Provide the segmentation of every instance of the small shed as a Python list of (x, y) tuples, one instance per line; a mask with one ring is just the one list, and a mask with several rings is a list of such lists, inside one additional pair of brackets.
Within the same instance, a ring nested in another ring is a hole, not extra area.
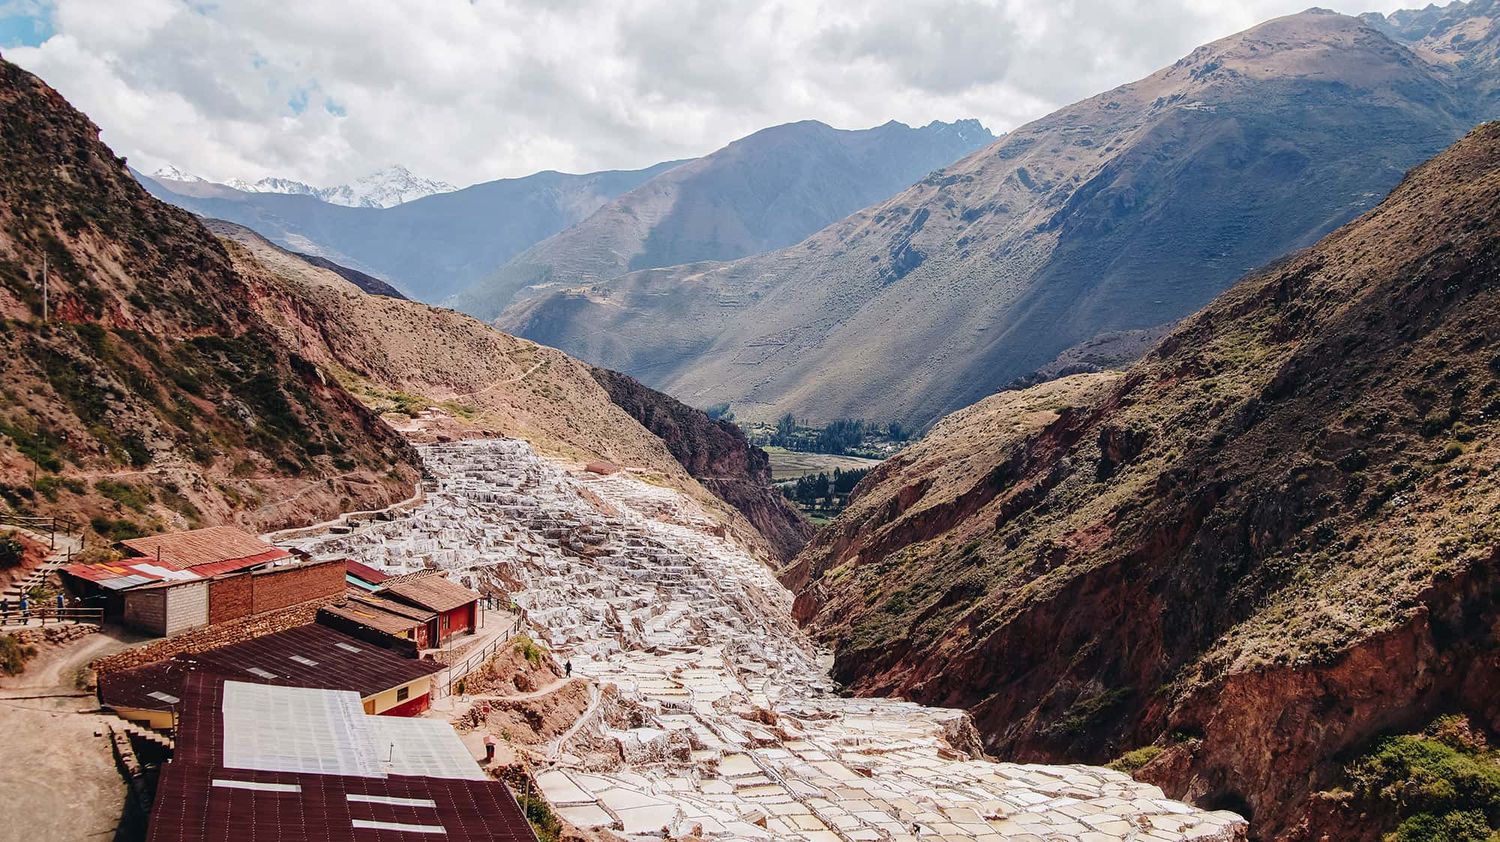
[(388, 599), (434, 612), (436, 616), (435, 627), (430, 629), (433, 645), (440, 646), (456, 635), (472, 633), (477, 629), (479, 614), (478, 603), (482, 595), (449, 580), (438, 572), (433, 572), (390, 580), (376, 594)]

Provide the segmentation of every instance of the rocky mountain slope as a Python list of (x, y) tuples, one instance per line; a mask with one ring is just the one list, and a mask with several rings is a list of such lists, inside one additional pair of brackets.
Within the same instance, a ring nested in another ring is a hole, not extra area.
[(10, 508), (90, 517), (95, 533), (114, 538), (159, 527), (234, 522), (258, 528), (319, 519), (343, 510), (390, 503), (410, 495), (417, 476), (415, 453), (404, 440), (277, 336), (248, 303), (250, 285), (215, 238), (192, 215), (152, 199), (98, 139), (98, 128), (37, 78), (0, 60), (0, 303), (0, 494)]
[[(1340, 770), (1356, 758), (1393, 750), (1378, 735), (1420, 731), (1440, 714), (1464, 714), (1482, 730), (1500, 733), (1500, 423), (1500, 124), (1487, 124), (1408, 176), (1380, 207), (1299, 254), (1250, 276), (1186, 321), (1124, 375), (1083, 375), (991, 397), (940, 422), (927, 438), (880, 466), (858, 488), (851, 506), (784, 571), (802, 621), (838, 650), (833, 674), (860, 692), (969, 708), (990, 747), (1006, 757), (1103, 761), (1122, 755), (1171, 794), (1247, 815), (1255, 838), (1374, 839), (1394, 813), (1362, 812), (1357, 799), (1380, 796), (1418, 804), (1438, 790), (1358, 787), (1311, 797), (1348, 783)], [(1495, 794), (1453, 787), (1449, 801), (1477, 798), (1481, 824)]]
[(643, 385), (628, 376), (596, 367), (591, 373), (615, 403), (665, 444), (671, 453), (698, 481), (744, 514), (785, 561), (790, 559), (806, 544), (816, 530), (783, 495), (773, 489), (770, 462), (766, 452), (750, 445), (744, 433), (730, 421), (710, 419), (702, 412)]
[(804, 544), (810, 532), (802, 518), (769, 490), (764, 453), (749, 446), (743, 436), (729, 435), (700, 413), (646, 388), (609, 388), (611, 377), (554, 350), (508, 336), (467, 315), (406, 300), (365, 294), (339, 274), (276, 246), (243, 226), (212, 219), (205, 224), (222, 237), (234, 263), (249, 282), (252, 304), (287, 346), (295, 347), (320, 369), (399, 428), (414, 428), (418, 437), (462, 437), (479, 433), (526, 439), (538, 451), (578, 463), (607, 462), (687, 492), (704, 502), (748, 545), (784, 562)]
[(285, 248), (325, 258), (390, 282), (410, 297), (437, 302), (485, 277), (521, 251), (587, 217), (607, 201), (674, 167), (678, 162), (668, 162), (642, 170), (571, 175), (548, 171), (517, 179), (503, 179), (418, 199), (388, 208), (344, 207), (311, 196), (241, 191), (208, 182), (158, 180), (138, 175), (142, 183), (158, 198), (210, 218), (223, 219), (250, 227)]
[(705, 261), (725, 261), (787, 246), (869, 204), (885, 199), (934, 171), (995, 140), (975, 119), (913, 128), (894, 121), (865, 131), (839, 130), (813, 120), (767, 128), (663, 174), (608, 203), (586, 219), (516, 256), (500, 272), (454, 298), (453, 305), (482, 318), (493, 319), (519, 292), (531, 287), (575, 286), (609, 279), (633, 270)]
[[(646, 270), (582, 289), (559, 291), (515, 306), (498, 321), (502, 328), (629, 374), (698, 406), (729, 401), (741, 419), (768, 420), (787, 410), (812, 421), (858, 416), (920, 424), (985, 396), (1103, 334), (1152, 328), (1192, 313), (1246, 271), (1315, 240), (1375, 204), (1410, 167), (1438, 152), (1491, 112), (1479, 81), (1500, 76), (1481, 54), (1459, 63), (1428, 60), (1428, 50), (1394, 40), (1367, 21), (1312, 9), (1209, 44), (1151, 76), (1057, 111), (790, 248), (729, 263)], [(1470, 28), (1494, 17), (1477, 6)]]

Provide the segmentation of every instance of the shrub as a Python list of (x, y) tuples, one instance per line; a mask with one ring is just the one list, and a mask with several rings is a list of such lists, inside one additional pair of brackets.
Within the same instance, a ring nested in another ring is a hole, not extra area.
[(0, 535), (0, 569), (18, 566), (24, 557), (25, 546), (17, 534), (13, 531)]
[(21, 644), (14, 635), (0, 635), (0, 671), (12, 676), (17, 675), (24, 671), (26, 661), (37, 654), (35, 647)]
[(1352, 764), (1345, 770), (1355, 792), (1362, 797), (1389, 805), (1402, 821), (1391, 838), (1403, 842), (1487, 842), (1492, 832), (1500, 828), (1500, 755), (1486, 749), (1481, 738), (1455, 718), (1446, 717), (1435, 722), (1426, 734), (1393, 736), (1380, 740), (1370, 752)]
[(106, 479), (100, 479), (95, 482), (94, 486), (96, 491), (107, 498), (137, 512), (144, 512), (149, 504), (155, 501), (150, 489), (132, 484)]
[(533, 667), (540, 667), (545, 653), (529, 636), (522, 635), (516, 639), (516, 651), (522, 655)]
[(1132, 773), (1156, 758), (1165, 750), (1161, 746), (1149, 745), (1125, 753), (1119, 758), (1108, 764), (1108, 768), (1127, 773)]

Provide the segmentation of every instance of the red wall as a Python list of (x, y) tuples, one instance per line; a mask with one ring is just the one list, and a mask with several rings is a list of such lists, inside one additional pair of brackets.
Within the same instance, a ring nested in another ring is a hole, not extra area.
[(428, 710), (430, 706), (431, 699), (430, 692), (407, 700), (400, 704), (379, 714), (386, 716), (397, 716), (410, 717), (419, 715)]

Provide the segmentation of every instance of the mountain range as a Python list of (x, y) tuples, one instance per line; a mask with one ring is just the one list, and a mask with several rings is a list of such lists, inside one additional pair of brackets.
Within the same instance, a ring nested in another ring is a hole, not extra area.
[(547, 288), (575, 286), (616, 277), (632, 270), (738, 258), (786, 246), (859, 209), (894, 194), (931, 172), (994, 140), (994, 136), (976, 120), (964, 120), (912, 128), (894, 121), (863, 131), (840, 130), (812, 120), (768, 128), (662, 174), (607, 203), (584, 220), (512, 258), (499, 272), (453, 298), (449, 304), (483, 318), (494, 318), (519, 293), (527, 297)]
[(156, 197), (207, 218), (222, 219), (249, 227), (282, 247), (319, 257), (387, 281), (412, 299), (438, 302), (490, 275), (518, 252), (586, 217), (610, 199), (677, 165), (675, 161), (642, 170), (605, 172), (582, 175), (545, 172), (523, 178), (492, 181), (383, 208), (338, 206), (309, 195), (249, 192), (206, 182), (159, 180), (137, 173), (137, 178)]
[[(407, 438), (500, 435), (524, 438), (540, 452), (576, 463), (607, 462), (697, 497), (727, 530), (768, 560), (789, 558), (811, 531), (804, 519), (770, 488), (764, 453), (752, 449), (740, 433), (645, 387), (606, 389), (603, 373), (550, 348), (502, 334), (469, 316), (403, 299), (371, 277), (284, 249), (242, 226), (198, 217), (152, 198), (121, 160), (98, 140), (99, 129), (35, 77), (0, 59), (0, 261), (0, 365), (6, 400), (0, 404), (0, 497), (9, 511), (83, 517), (96, 537), (107, 539), (188, 526), (237, 523), (259, 530), (321, 520), (346, 511), (381, 506), (409, 496), (419, 476), (419, 459)], [(659, 415), (675, 419), (670, 443), (642, 425)], [(308, 196), (275, 197), (322, 204)]]
[(519, 301), (497, 320), (502, 328), (629, 374), (697, 406), (728, 402), (742, 420), (771, 420), (787, 410), (814, 423), (851, 416), (921, 425), (983, 397), (1104, 336), (1159, 328), (1198, 309), (1246, 271), (1304, 246), (1373, 206), (1412, 168), (1494, 113), (1495, 5), (1478, 0), (1436, 11), (1376, 20), (1314, 10), (1272, 21), (1197, 49), (1168, 68), (1025, 125), (883, 202), (872, 205), (790, 247), (724, 264), (700, 263), (644, 270)]
[[(1110, 761), (1199, 804), (1229, 808), (1250, 819), (1253, 839), (1356, 841), (1493, 838), (1500, 771), (1493, 754), (1439, 734), (1445, 729), (1500, 732), (1500, 470), (1500, 126), (1490, 122), (1408, 176), (1383, 204), (1311, 248), (1248, 277), (1184, 322), (1125, 373), (1079, 374), (1021, 391), (1003, 391), (940, 421), (924, 439), (882, 464), (856, 488), (850, 507), (784, 571), (800, 619), (837, 652), (832, 673), (858, 694), (889, 695), (971, 710), (989, 748), (1013, 760)], [(1457, 783), (1460, 750), (1474, 753), (1487, 784)], [(1425, 836), (1421, 828), (1461, 827), (1473, 830)]]
[[(241, 179), (232, 179), (223, 185), (245, 193), (267, 193), (310, 196), (332, 204), (350, 207), (365, 207), (386, 208), (429, 195), (450, 192), (458, 188), (444, 182), (417, 177), (403, 166), (392, 165), (348, 184), (318, 188), (297, 180), (278, 177), (265, 177), (252, 182)], [(152, 172), (151, 178), (170, 189), (174, 183), (191, 184), (212, 184), (209, 180), (186, 172), (171, 164)]]

